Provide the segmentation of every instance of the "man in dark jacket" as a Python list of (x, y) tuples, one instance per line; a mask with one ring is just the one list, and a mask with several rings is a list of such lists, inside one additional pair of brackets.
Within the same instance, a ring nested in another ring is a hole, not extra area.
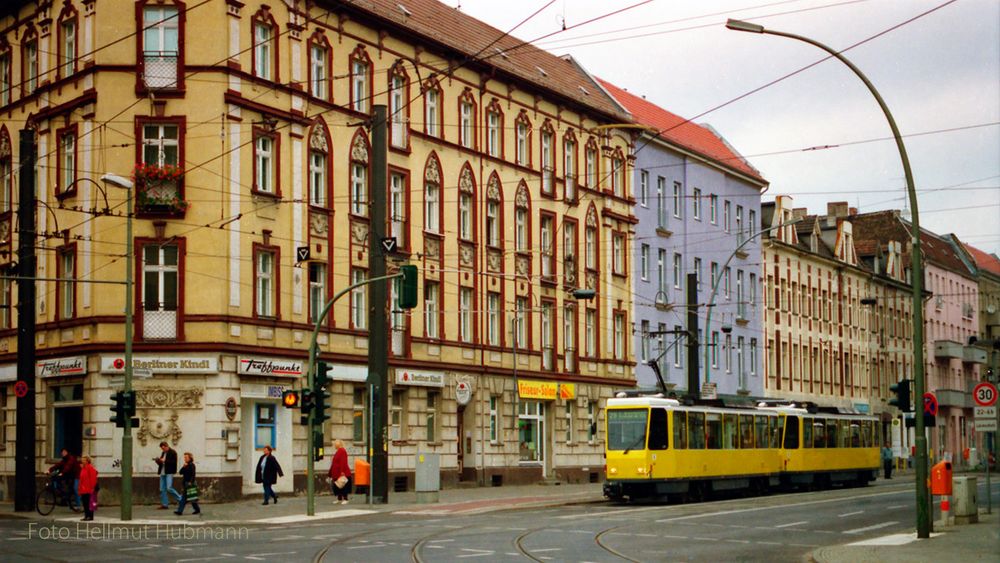
[(283, 471), (278, 461), (272, 454), (273, 449), (269, 446), (265, 446), (263, 455), (259, 459), (256, 469), (255, 478), (255, 482), (263, 484), (264, 496), (264, 500), (263, 505), (268, 505), (269, 498), (273, 498), (275, 504), (279, 501), (271, 486), (275, 484), (278, 477), (283, 477)]
[(158, 473), (160, 481), (160, 487), (161, 505), (159, 509), (168, 509), (170, 504), (168, 493), (174, 497), (179, 503), (181, 496), (172, 486), (174, 476), (177, 472), (177, 468), (178, 460), (176, 451), (170, 448), (167, 442), (164, 441), (160, 443), (161, 453), (160, 457), (152, 459), (158, 464)]
[(81, 502), (78, 491), (79, 485), (80, 464), (78, 460), (66, 447), (61, 450), (61, 460), (50, 468), (49, 472), (59, 471), (59, 480), (61, 481), (63, 490), (74, 499), (75, 503), (79, 506)]

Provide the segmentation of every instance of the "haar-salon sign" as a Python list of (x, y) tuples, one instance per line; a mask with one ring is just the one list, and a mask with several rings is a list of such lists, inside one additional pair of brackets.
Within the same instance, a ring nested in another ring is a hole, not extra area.
[(303, 372), (303, 364), (301, 361), (251, 357), (240, 357), (238, 364), (238, 374), (243, 375), (299, 377)]

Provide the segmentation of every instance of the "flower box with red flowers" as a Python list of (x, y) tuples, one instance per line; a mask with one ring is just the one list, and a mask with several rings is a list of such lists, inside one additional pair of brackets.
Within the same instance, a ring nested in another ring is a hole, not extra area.
[(184, 175), (183, 169), (177, 166), (168, 164), (161, 165), (138, 163), (133, 170), (132, 176), (135, 186), (137, 212), (145, 214), (168, 215), (182, 215), (187, 209), (190, 204), (181, 198), (180, 189), (181, 181)]

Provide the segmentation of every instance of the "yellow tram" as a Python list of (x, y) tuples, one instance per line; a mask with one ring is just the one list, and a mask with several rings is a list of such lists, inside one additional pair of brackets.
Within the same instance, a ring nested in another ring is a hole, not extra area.
[(878, 424), (876, 417), (854, 414), (843, 414), (811, 405), (807, 408), (792, 406), (729, 407), (704, 404), (685, 405), (676, 400), (659, 397), (638, 396), (609, 399), (606, 411), (606, 470), (605, 495), (614, 500), (682, 495), (696, 499), (714, 491), (740, 489), (763, 493), (774, 487), (826, 488), (834, 484), (865, 485), (874, 479), (879, 466)]

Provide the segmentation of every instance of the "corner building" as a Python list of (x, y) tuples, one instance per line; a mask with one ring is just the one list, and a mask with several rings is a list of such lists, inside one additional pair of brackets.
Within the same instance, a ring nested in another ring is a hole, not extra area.
[[(301, 387), (310, 333), (326, 299), (367, 275), (373, 169), (369, 125), (374, 104), (385, 104), (390, 114), (386, 231), (398, 241), (398, 256), (388, 265), (417, 264), (421, 276), (419, 308), (390, 313), (390, 475), (397, 490), (412, 488), (416, 455), (439, 453), (443, 485), (598, 479), (602, 460), (601, 406), (614, 389), (635, 385), (628, 331), (632, 307), (628, 269), (614, 270), (613, 253), (627, 255), (634, 224), (629, 136), (609, 126), (630, 118), (573, 59), (554, 57), (435, 1), (422, 0), (365, 2), (299, 1), (70, 0), (55, 2), (10, 2), (0, 9), (0, 205), (0, 265), (10, 274), (19, 233), (12, 234), (19, 166), (18, 129), (31, 126), (37, 133), (37, 300), (36, 371), (39, 471), (54, 461), (62, 447), (92, 455), (108, 494), (116, 491), (122, 432), (108, 422), (110, 399), (123, 374), (124, 290), (118, 283), (133, 275), (138, 408), (134, 463), (137, 496), (156, 496), (155, 457), (160, 439), (197, 457), (206, 498), (224, 499), (257, 492), (253, 472), (262, 447), (271, 444), (287, 475), (275, 487), (279, 492), (302, 488), (308, 447), (297, 413), (279, 406), (282, 390)], [(368, 450), (368, 293), (358, 289), (335, 304), (319, 335), (321, 360), (333, 364), (333, 416), (324, 429), (325, 440), (344, 439), (353, 458)], [(5, 307), (0, 328), (0, 470), (4, 497), (12, 493), (17, 319)], [(125, 272), (126, 193), (99, 180), (105, 172), (128, 176), (135, 178), (134, 271)], [(21, 306), (9, 279), (0, 292), (5, 305)], [(569, 295), (576, 287), (596, 290), (596, 299), (578, 302)]]

